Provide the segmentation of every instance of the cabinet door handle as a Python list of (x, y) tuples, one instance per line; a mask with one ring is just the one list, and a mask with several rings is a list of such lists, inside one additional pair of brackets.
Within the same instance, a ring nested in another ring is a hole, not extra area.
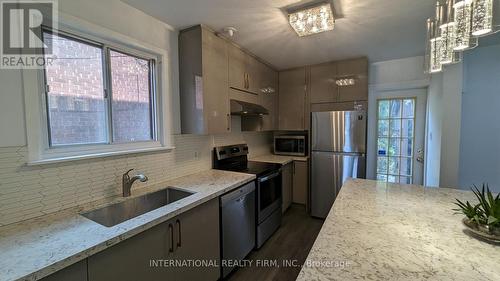
[(181, 247), (181, 223), (179, 219), (178, 220), (177, 218), (176, 223), (178, 227), (178, 236), (177, 247)]
[(172, 224), (169, 224), (168, 227), (170, 234), (169, 248), (169, 252), (172, 253), (174, 250), (174, 237), (173, 239), (174, 233)]
[(227, 131), (230, 131), (231, 127), (231, 119), (230, 114), (227, 114), (226, 120), (227, 124)]

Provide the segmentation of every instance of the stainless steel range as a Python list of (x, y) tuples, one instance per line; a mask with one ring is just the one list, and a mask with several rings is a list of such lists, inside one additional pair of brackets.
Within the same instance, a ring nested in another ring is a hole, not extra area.
[(256, 175), (256, 244), (256, 248), (260, 248), (264, 243), (281, 225), (282, 214), (281, 210), (282, 202), (282, 186), (281, 165), (272, 163), (248, 161), (248, 146), (243, 144), (214, 148), (214, 155), (213, 168), (223, 170), (254, 174)]

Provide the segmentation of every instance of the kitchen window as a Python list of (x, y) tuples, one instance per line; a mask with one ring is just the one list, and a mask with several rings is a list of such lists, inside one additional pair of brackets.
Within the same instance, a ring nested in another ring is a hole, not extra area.
[(44, 41), (52, 41), (52, 53), (44, 55), (53, 59), (52, 63), (37, 71), (23, 71), (24, 80), (29, 159), (28, 164), (32, 165), (124, 154), (173, 149), (170, 135), (169, 94), (164, 77), (168, 77), (168, 69), (162, 61), (166, 59), (166, 51), (105, 29), (94, 27), (86, 32), (73, 30), (65, 26), (64, 31), (43, 29), (41, 34)]
[(410, 184), (413, 182), (413, 162), (414, 148), (415, 106), (416, 100), (413, 98), (405, 98), (403, 99), (390, 99), (378, 100), (377, 137), (377, 180), (386, 182)]
[(67, 145), (106, 144), (126, 142), (151, 141), (155, 140), (154, 113), (154, 60), (119, 51), (103, 45), (72, 36), (54, 33), (46, 30), (43, 34), (44, 41), (52, 41), (53, 49), (51, 56), (55, 56), (53, 64), (46, 66), (44, 71), (46, 88), (48, 139), (50, 147)]

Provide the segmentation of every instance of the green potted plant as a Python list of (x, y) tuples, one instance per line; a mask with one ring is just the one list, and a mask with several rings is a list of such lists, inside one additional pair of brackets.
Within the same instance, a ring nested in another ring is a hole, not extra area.
[(490, 190), (488, 185), (483, 184), (481, 191), (475, 184), (471, 189), (480, 203), (472, 204), (467, 201), (465, 203), (457, 199), (455, 204), (460, 208), (452, 209), (467, 216), (463, 219), (463, 223), (474, 233), (490, 240), (500, 241), (500, 192), (495, 198)]

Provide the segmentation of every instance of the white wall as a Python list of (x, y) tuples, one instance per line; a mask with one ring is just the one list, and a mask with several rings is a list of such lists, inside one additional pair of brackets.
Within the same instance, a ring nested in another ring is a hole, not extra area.
[(465, 55), (464, 62), (464, 91), (462, 99), (462, 113), (461, 118), (459, 184), (460, 188), (467, 189), (473, 184), (480, 185), (487, 182), (493, 190), (500, 193), (500, 118), (499, 114), (500, 106), (500, 45), (477, 48)]
[(424, 72), (424, 56), (419, 56), (413, 57), (372, 63), (370, 66), (369, 81), (370, 86), (381, 85), (393, 85), (405, 83), (406, 84), (429, 79), (427, 75)]
[(427, 186), (438, 187), (440, 183), (441, 153), (442, 125), (443, 113), (441, 107), (443, 98), (442, 94), (443, 88), (442, 81), (442, 74), (436, 74), (432, 76), (428, 92), (427, 116), (426, 135), (426, 156), (425, 179), (424, 184)]
[(463, 63), (448, 66), (442, 74), (443, 82), (442, 104), (440, 106), (442, 113), (442, 123), (441, 150), (440, 175), (440, 187), (458, 188), (458, 181), (460, 150), (460, 130), (461, 110), (463, 71)]
[(459, 64), (448, 66), (442, 74), (435, 74), (430, 78), (423, 73), (424, 57), (413, 57), (404, 59), (381, 62), (372, 64), (370, 70), (369, 122), (368, 139), (368, 153), (367, 174), (368, 178), (375, 178), (376, 162), (376, 98), (383, 96), (383, 91), (398, 89), (398, 90), (428, 87), (426, 133), (426, 146), (425, 159), (426, 165), (424, 173), (424, 185), (459, 188), (459, 165), (460, 149), (462, 96), (463, 66)]
[(428, 76), (423, 72), (424, 58), (421, 56), (374, 63), (370, 65), (369, 77), (370, 81), (369, 88), (368, 130), (367, 143), (367, 178), (372, 179), (376, 179), (376, 158), (377, 150), (376, 137), (377, 131), (376, 117), (377, 111), (376, 106), (378, 98), (383, 98), (389, 91), (423, 88), (427, 87), (429, 83)]
[(21, 70), (12, 70), (0, 69), (0, 119), (0, 147), (22, 145), (26, 145), (24, 102), (22, 89)]
[(460, 143), (461, 95), (462, 97), (463, 67), (462, 63), (446, 66), (445, 71), (438, 74), (433, 74), (429, 88), (428, 96), (427, 117), (427, 130), (426, 141), (427, 145), (426, 160), (426, 181), (424, 185), (454, 188), (458, 188), (458, 171), (460, 153), (459, 149)]

